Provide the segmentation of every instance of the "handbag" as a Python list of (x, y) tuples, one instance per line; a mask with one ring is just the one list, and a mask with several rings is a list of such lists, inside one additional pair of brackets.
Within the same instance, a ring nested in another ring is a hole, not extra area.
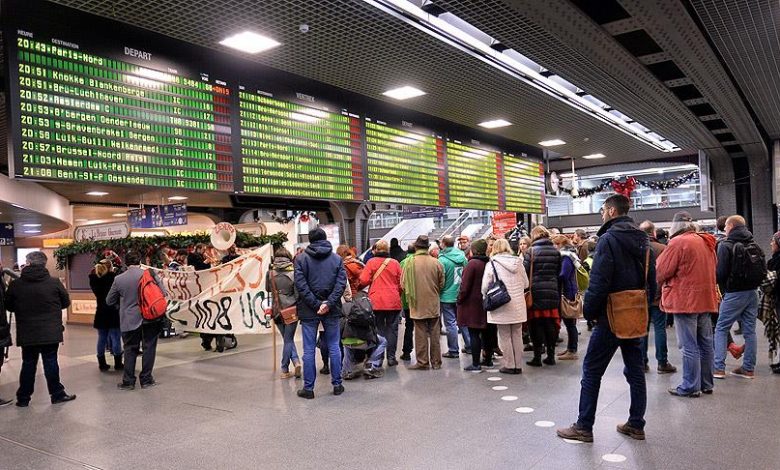
[(574, 300), (569, 300), (563, 294), (561, 297), (560, 313), (562, 318), (567, 319), (578, 319), (583, 317), (583, 299), (581, 293), (577, 292), (575, 296)]
[(648, 320), (647, 279), (649, 267), (650, 248), (648, 247), (645, 260), (645, 287), (641, 289), (626, 290), (609, 294), (607, 298), (607, 315), (610, 328), (618, 339), (633, 339), (647, 336)]
[(524, 295), (527, 309), (531, 308), (533, 304), (532, 286), (533, 274), (533, 249), (531, 248), (529, 249), (530, 253), (530, 272), (528, 289)]
[(499, 278), (493, 260), (490, 261), (494, 274), (494, 279), (489, 286), (488, 289), (483, 298), (483, 308), (487, 311), (494, 311), (504, 305), (511, 301), (511, 297), (503, 281)]
[(273, 305), (273, 310), (277, 313), (273, 316), (277, 317), (281, 316), (283, 323), (287, 325), (294, 323), (298, 321), (297, 309), (296, 305), (293, 305), (284, 309), (280, 308), (281, 303), (280, 303), (278, 290), (276, 286), (275, 275), (272, 270), (270, 274), (274, 300)]

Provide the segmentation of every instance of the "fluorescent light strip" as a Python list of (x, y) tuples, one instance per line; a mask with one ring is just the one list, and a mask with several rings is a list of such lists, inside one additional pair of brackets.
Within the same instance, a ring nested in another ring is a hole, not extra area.
[(600, 106), (584, 99), (570, 90), (504, 53), (492, 49), (490, 45), (435, 16), (429, 14), (407, 0), (362, 0), (374, 7), (394, 16), (430, 35), (461, 50), (559, 100), (590, 115), (630, 136), (664, 152), (673, 152), (681, 149), (667, 139), (659, 139), (633, 127), (622, 119), (610, 113)]

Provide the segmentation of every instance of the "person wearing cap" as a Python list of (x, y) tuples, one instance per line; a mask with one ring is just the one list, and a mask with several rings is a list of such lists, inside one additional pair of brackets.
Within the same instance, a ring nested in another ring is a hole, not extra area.
[(715, 351), (714, 378), (725, 379), (725, 361), (728, 344), (728, 335), (734, 323), (741, 320), (745, 346), (742, 366), (732, 371), (733, 375), (750, 379), (754, 378), (754, 371), (757, 349), (757, 341), (755, 328), (758, 312), (758, 297), (757, 288), (766, 275), (766, 267), (763, 261), (763, 252), (755, 242), (752, 233), (747, 229), (745, 219), (738, 215), (729, 216), (725, 224), (726, 239), (718, 243), (716, 277), (723, 296), (720, 306), (718, 319), (715, 330)]
[(456, 247), (460, 250), (465, 254), (468, 259), (470, 259), (472, 255), (471, 246), (472, 245), (470, 237), (462, 233), (457, 239), (458, 246)]
[(303, 360), (304, 387), (296, 392), (300, 398), (313, 399), (316, 376), (315, 352), (318, 325), (322, 324), (324, 328), (324, 336), (329, 353), (331, 380), (334, 395), (341, 395), (344, 391), (341, 372), (342, 356), (340, 348), (340, 321), (342, 314), (342, 306), (341, 299), (347, 286), (347, 277), (342, 258), (333, 252), (333, 248), (326, 235), (325, 231), (318, 227), (309, 232), (309, 246), (294, 260), (294, 283), (299, 296), (297, 311), (301, 323), (304, 349)]
[(409, 368), (415, 370), (440, 369), (442, 362), (440, 341), (439, 337), (441, 329), (440, 316), (440, 295), (445, 285), (444, 270), (441, 263), (429, 254), (430, 243), (427, 235), (420, 235), (415, 242), (416, 253), (406, 261), (402, 273), (401, 284), (409, 306), (411, 317), (415, 325), (414, 335), (416, 355), (416, 363)]
[[(682, 211), (675, 214), (670, 231), (670, 239), (667, 246), (660, 255), (656, 264), (656, 279), (661, 291), (661, 310), (675, 316), (675, 328), (683, 360), (683, 375), (681, 384), (668, 390), (673, 395), (683, 397), (699, 397), (701, 393), (710, 394), (713, 390), (713, 342), (710, 315), (717, 310), (717, 295), (715, 277), (716, 256), (715, 251), (716, 240), (711, 234), (698, 232), (689, 213)], [(662, 366), (659, 361), (659, 374)]]

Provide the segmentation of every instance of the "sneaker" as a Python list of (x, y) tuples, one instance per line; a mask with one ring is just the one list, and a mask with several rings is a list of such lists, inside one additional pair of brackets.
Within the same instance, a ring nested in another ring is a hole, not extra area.
[(566, 351), (565, 353), (558, 356), (559, 361), (560, 360), (578, 360), (578, 355), (576, 352), (570, 351)]
[(120, 390), (126, 391), (130, 391), (135, 390), (135, 384), (133, 383), (127, 383), (124, 382), (117, 384), (117, 388)]
[(152, 381), (145, 383), (141, 383), (141, 385), (140, 385), (142, 389), (146, 389), (154, 387), (159, 385), (159, 383), (153, 380), (154, 381)]
[(319, 371), (319, 373), (323, 375), (327, 375), (330, 374), (330, 370), (328, 365), (324, 365)]
[(282, 371), (280, 377), (282, 379), (288, 379), (294, 377), (294, 374), (288, 371)]
[(556, 365), (556, 362), (554, 357), (552, 356), (547, 356), (542, 362), (547, 365), (553, 366)]
[(741, 367), (738, 368), (731, 371), (732, 376), (733, 375), (738, 376), (743, 378), (752, 379), (754, 378), (754, 372), (752, 371), (747, 371), (745, 370)]
[(398, 361), (394, 358), (388, 358), (387, 363), (388, 367), (394, 367), (398, 365)]
[(702, 393), (706, 395), (712, 395), (714, 391), (714, 389), (705, 389), (707, 390), (702, 390)]
[(451, 352), (448, 351), (448, 352), (442, 355), (442, 357), (447, 358), (459, 358), (459, 355), (456, 351), (455, 353)]
[(744, 353), (745, 345), (739, 346), (734, 343), (730, 343), (732, 344), (728, 345), (728, 350), (735, 359), (740, 359)]
[(301, 378), (302, 376), (302, 368), (300, 364), (299, 364), (295, 366), (294, 373), (295, 378)]
[(75, 394), (71, 395), (66, 394), (56, 398), (52, 398), (51, 401), (52, 404), (59, 404), (69, 402), (74, 400), (78, 397)]
[(714, 370), (713, 373), (713, 378), (718, 379), (725, 379), (726, 377), (725, 371), (721, 370)]
[(657, 368), (657, 373), (659, 374), (663, 374), (676, 373), (678, 369), (674, 366), (667, 362), (667, 363), (663, 364), (659, 364)]
[(526, 362), (527, 365), (534, 367), (542, 367), (542, 362), (540, 357), (535, 357), (531, 360)]
[(502, 351), (500, 348), (496, 347), (494, 350), (494, 355), (497, 357), (501, 358), (504, 356)]
[(645, 432), (641, 429), (635, 428), (631, 426), (627, 423), (623, 424), (617, 425), (617, 432), (630, 437), (636, 440), (645, 440)]
[(12, 404), (15, 402), (12, 400), (4, 400), (0, 398), (0, 407), (4, 407)]
[(400, 357), (401, 360), (404, 361), (410, 361), (411, 359), (411, 355), (408, 353), (403, 353)]
[(301, 389), (297, 391), (297, 396), (302, 398), (309, 399), (314, 399), (315, 397), (313, 390)]
[(366, 379), (373, 379), (380, 378), (384, 375), (384, 371), (385, 370), (380, 367), (371, 367), (367, 369), (364, 369), (363, 373)]
[(481, 366), (492, 367), (494, 366), (494, 363), (492, 359), (487, 358), (483, 358), (481, 362), (480, 363)]
[(567, 428), (561, 428), (557, 430), (557, 434), (559, 438), (574, 440), (589, 443), (593, 443), (593, 432), (584, 430), (577, 428), (576, 423)]
[(461, 349), (461, 353), (468, 354), (469, 356), (472, 352), (471, 348), (465, 348), (465, 347)]
[(676, 388), (672, 388), (668, 389), (668, 391), (671, 395), (681, 397), (692, 398), (696, 398), (700, 397), (701, 393), (699, 391), (686, 394), (681, 392), (675, 387)]
[(468, 366), (463, 369), (464, 371), (475, 372), (482, 372), (482, 370), (481, 365), (473, 365), (473, 364)]
[[(339, 385), (334, 386), (333, 390), (333, 394), (336, 396), (338, 396), (344, 393), (345, 389), (343, 385), (339, 384)], [(311, 391), (312, 395), (312, 399), (313, 397), (313, 391)]]
[(352, 380), (356, 378), (357, 376), (357, 374), (353, 372), (342, 373), (342, 379), (345, 380)]

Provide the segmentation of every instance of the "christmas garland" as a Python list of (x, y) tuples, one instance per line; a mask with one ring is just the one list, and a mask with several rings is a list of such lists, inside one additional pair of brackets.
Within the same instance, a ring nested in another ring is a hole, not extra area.
[[(128, 237), (120, 239), (104, 240), (87, 240), (73, 243), (57, 249), (54, 253), (57, 263), (57, 269), (62, 270), (66, 268), (69, 258), (75, 255), (89, 253), (95, 254), (96, 258), (102, 258), (104, 252), (113, 251), (122, 256), (128, 252), (133, 251), (149, 256), (151, 264), (156, 265), (162, 264), (159, 256), (165, 248), (174, 249), (191, 248), (199, 243), (210, 244), (210, 234), (203, 232), (192, 234), (183, 234), (164, 236)], [(270, 243), (274, 245), (280, 245), (287, 241), (287, 235), (282, 232), (271, 235), (256, 236), (243, 232), (237, 231), (235, 244), (239, 248), (248, 248), (261, 246)]]
[(666, 190), (676, 188), (690, 181), (698, 176), (698, 169), (674, 179), (658, 181), (652, 181), (637, 179), (633, 177), (628, 177), (624, 183), (617, 179), (603, 180), (600, 184), (592, 188), (580, 189), (576, 194), (570, 194), (574, 198), (589, 197), (596, 193), (602, 192), (610, 188), (616, 192), (630, 198), (631, 192), (638, 186), (649, 188), (653, 190)]

